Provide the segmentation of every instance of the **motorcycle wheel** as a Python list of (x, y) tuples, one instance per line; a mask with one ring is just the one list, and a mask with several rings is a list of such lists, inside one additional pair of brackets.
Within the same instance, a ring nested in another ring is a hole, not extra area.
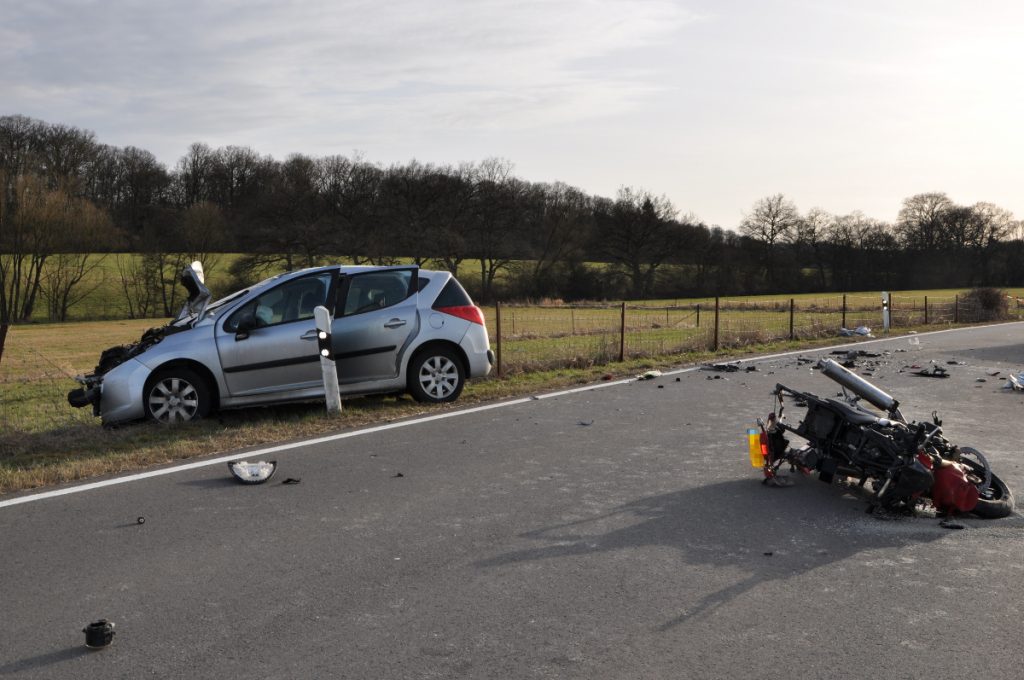
[[(1008, 487), (995, 473), (991, 473), (991, 482), (988, 488), (982, 493), (977, 505), (971, 512), (978, 517), (985, 519), (997, 519), (1007, 517), (1012, 513), (1014, 506), (1013, 494)], [(969, 458), (961, 458), (961, 463), (967, 466), (976, 474), (982, 477), (984, 476), (984, 467), (979, 463)]]

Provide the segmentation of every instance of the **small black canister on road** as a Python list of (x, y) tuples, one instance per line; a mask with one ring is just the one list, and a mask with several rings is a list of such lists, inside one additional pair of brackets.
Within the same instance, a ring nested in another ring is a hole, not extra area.
[(83, 629), (86, 637), (86, 646), (91, 649), (101, 649), (111, 644), (114, 634), (114, 623), (106, 621), (104, 618), (91, 623)]

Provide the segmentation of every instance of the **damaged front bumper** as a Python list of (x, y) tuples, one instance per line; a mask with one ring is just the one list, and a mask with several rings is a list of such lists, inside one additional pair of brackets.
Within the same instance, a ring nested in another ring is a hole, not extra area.
[(143, 394), (145, 383), (151, 373), (151, 369), (136, 359), (131, 357), (101, 376), (94, 374), (77, 378), (83, 386), (68, 393), (68, 402), (77, 409), (92, 404), (94, 416), (102, 417), (104, 424), (121, 422), (141, 418), (145, 415), (143, 401)]
[(67, 399), (70, 405), (76, 408), (82, 408), (91, 404), (93, 409), (93, 416), (99, 416), (102, 396), (102, 385), (99, 381), (93, 382), (90, 380), (94, 376), (79, 376), (75, 378), (84, 386), (79, 388), (72, 390), (67, 394)]

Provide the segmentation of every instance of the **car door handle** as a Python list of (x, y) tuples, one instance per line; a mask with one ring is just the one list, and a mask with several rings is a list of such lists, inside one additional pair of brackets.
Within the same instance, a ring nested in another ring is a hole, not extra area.
[(308, 331), (299, 337), (304, 340), (316, 340), (318, 336), (318, 331), (315, 329)]
[(402, 319), (394, 318), (385, 323), (383, 327), (390, 329), (398, 328), (402, 326), (406, 325), (407, 321)]

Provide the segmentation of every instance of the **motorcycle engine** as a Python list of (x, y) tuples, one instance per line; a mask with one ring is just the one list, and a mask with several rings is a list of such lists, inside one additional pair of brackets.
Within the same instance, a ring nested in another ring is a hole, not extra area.
[(898, 500), (906, 500), (918, 497), (931, 489), (935, 481), (932, 471), (918, 460), (913, 461), (898, 468), (894, 474), (892, 487), (886, 495)]

